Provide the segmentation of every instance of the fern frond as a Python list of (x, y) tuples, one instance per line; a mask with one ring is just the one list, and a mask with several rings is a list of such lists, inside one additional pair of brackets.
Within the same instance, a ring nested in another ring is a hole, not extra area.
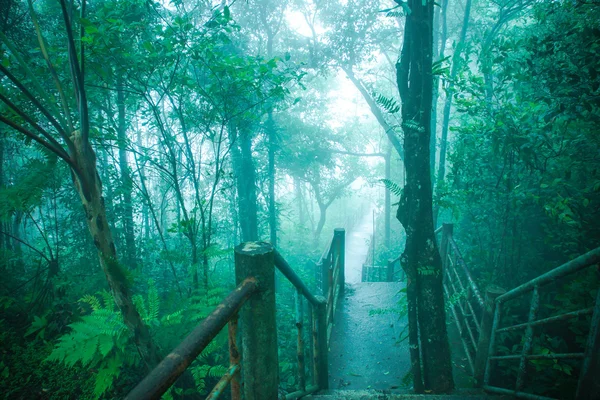
[(158, 294), (158, 292), (153, 280), (149, 280), (148, 301), (148, 312), (147, 319), (150, 321), (154, 321), (158, 320), (159, 311), (160, 307), (160, 300)]
[(114, 311), (115, 307), (115, 301), (111, 293), (105, 290), (102, 290), (102, 291), (98, 293), (103, 300), (104, 308), (111, 311)]
[(388, 179), (383, 178), (383, 179), (378, 180), (383, 183), (386, 188), (395, 195), (399, 197), (401, 197), (403, 189), (403, 188), (394, 182)]
[(145, 322), (148, 318), (148, 312), (143, 297), (140, 295), (134, 295), (132, 298), (135, 307), (140, 315), (140, 316)]
[(372, 95), (375, 100), (379, 106), (383, 108), (387, 113), (392, 114), (396, 113), (401, 109), (398, 103), (394, 98), (389, 98), (377, 92), (373, 92)]
[(163, 326), (171, 326), (182, 322), (183, 310), (179, 310), (173, 313), (162, 317), (160, 321)]
[(89, 305), (91, 307), (92, 311), (96, 311), (102, 308), (103, 308), (99, 300), (96, 296), (92, 295), (84, 295), (79, 301), (80, 303), (84, 303)]

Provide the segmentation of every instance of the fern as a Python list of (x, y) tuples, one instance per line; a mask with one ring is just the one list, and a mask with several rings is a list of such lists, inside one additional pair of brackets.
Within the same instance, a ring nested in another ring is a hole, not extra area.
[(102, 308), (103, 308), (99, 300), (96, 296), (90, 295), (86, 295), (78, 301), (81, 303), (85, 303), (89, 305), (93, 311), (96, 311)]
[(158, 321), (159, 312), (160, 306), (160, 300), (158, 294), (158, 292), (153, 280), (149, 280), (148, 303), (148, 310), (147, 317), (149, 321)]
[(401, 187), (396, 183), (388, 179), (383, 178), (383, 179), (378, 180), (383, 183), (386, 188), (395, 195), (399, 197), (401, 197), (402, 196), (403, 188)]
[(386, 97), (379, 93), (373, 92), (372, 95), (375, 100), (387, 113), (392, 114), (397, 113), (400, 109), (399, 105), (395, 99)]

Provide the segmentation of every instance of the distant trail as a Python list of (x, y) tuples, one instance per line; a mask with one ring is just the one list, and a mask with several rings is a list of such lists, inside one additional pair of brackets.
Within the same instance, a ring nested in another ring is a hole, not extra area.
[(349, 233), (346, 240), (345, 278), (347, 283), (353, 284), (361, 282), (362, 265), (367, 256), (369, 241), (373, 232), (372, 221), (372, 209), (369, 209), (369, 212), (360, 219), (355, 228)]

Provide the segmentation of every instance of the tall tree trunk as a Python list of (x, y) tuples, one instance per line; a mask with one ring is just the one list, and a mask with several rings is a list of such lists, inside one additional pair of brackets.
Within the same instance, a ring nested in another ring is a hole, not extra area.
[(117, 136), (118, 134), (119, 164), (121, 179), (123, 198), (123, 221), (125, 240), (125, 262), (129, 269), (133, 270), (137, 269), (137, 263), (132, 201), (132, 185), (131, 174), (127, 158), (127, 130), (125, 110), (125, 97), (122, 77), (117, 77), (117, 97), (118, 119)]
[[(406, 244), (401, 261), (408, 277), (407, 288), (413, 295), (409, 300), (413, 306), (408, 312), (414, 314), (415, 300), (422, 357), (423, 388), (438, 394), (454, 389), (450, 352), (447, 335), (442, 280), (442, 264), (434, 236), (430, 160), (431, 112), (433, 81), (432, 76), (432, 47), (433, 1), (409, 0), (408, 5), (412, 12), (406, 18), (403, 47), (397, 67), (397, 82), (402, 104), (406, 177), (406, 182), (396, 216), (406, 230)], [(414, 318), (411, 318), (412, 328), (414, 333)], [(417, 377), (418, 365), (413, 370)], [(420, 387), (420, 382), (415, 382), (415, 388)], [(412, 354), (412, 362), (419, 361), (414, 359), (416, 355)]]
[(73, 174), (74, 185), (79, 195), (85, 211), (87, 225), (98, 252), (101, 266), (105, 274), (117, 306), (122, 314), (126, 325), (134, 334), (134, 341), (142, 359), (148, 368), (151, 368), (159, 362), (159, 357), (148, 328), (142, 320), (140, 315), (135, 307), (131, 297), (129, 283), (124, 270), (118, 261), (115, 246), (106, 216), (105, 203), (102, 193), (102, 185), (97, 170), (95, 153), (89, 144), (84, 141), (78, 131), (72, 135), (73, 149), (72, 159), (78, 170), (78, 174)]
[[(389, 190), (385, 190), (384, 218), (385, 222), (384, 242), (387, 249), (391, 249), (391, 194)], [(388, 139), (387, 146), (388, 146), (385, 157), (385, 177), (389, 182), (391, 179), (391, 164), (392, 146)]]
[(242, 236), (242, 241), (253, 241), (258, 240), (258, 226), (256, 184), (256, 177), (255, 168), (252, 156), (252, 141), (249, 133), (244, 131), (237, 132), (237, 127), (230, 128), (230, 139), (236, 140), (237, 143), (231, 145), (232, 159), (232, 163), (236, 178), (236, 184), (238, 195), (238, 201), (239, 219)]
[[(448, 0), (442, 0), (441, 8), (435, 6), (434, 24), (433, 39), (434, 37), (433, 56), (439, 63), (444, 57), (447, 35), (447, 12)], [(439, 94), (439, 84), (440, 82), (439, 75), (435, 75), (433, 82), (432, 106), (431, 121), (430, 164), (432, 179), (432, 187), (435, 187), (435, 167), (437, 147), (437, 106)], [(439, 30), (441, 24), (441, 32)]]
[(303, 200), (303, 196), (301, 182), (297, 177), (294, 177), (294, 185), (295, 191), (296, 201), (298, 216), (299, 226), (297, 227), (303, 228), (306, 222), (306, 219), (304, 211)]
[(321, 202), (318, 203), (319, 209), (319, 218), (314, 234), (314, 243), (315, 247), (318, 247), (320, 237), (324, 226), (326, 221), (327, 213), (327, 206)]
[(273, 120), (272, 111), (268, 112), (266, 128), (268, 139), (268, 173), (269, 181), (268, 179), (269, 203), (268, 207), (269, 213), (270, 238), (271, 244), (275, 247), (277, 247), (277, 216), (275, 192), (275, 182), (276, 178), (275, 161), (276, 138), (274, 122)]
[[(454, 82), (461, 63), (461, 55), (462, 51), (465, 46), (467, 32), (469, 25), (470, 12), (472, 0), (467, 0), (460, 37), (452, 57), (452, 64), (447, 88), (446, 92), (446, 96), (443, 113), (440, 148), (440, 152), (437, 181), (440, 183), (444, 181), (445, 176), (448, 135), (450, 115), (454, 91)], [(436, 219), (440, 208), (436, 206), (434, 214), (434, 220)]]

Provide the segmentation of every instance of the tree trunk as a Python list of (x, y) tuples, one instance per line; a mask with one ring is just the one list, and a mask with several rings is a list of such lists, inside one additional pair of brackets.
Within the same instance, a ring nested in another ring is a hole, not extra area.
[[(472, 0), (467, 0), (466, 3), (462, 29), (460, 37), (452, 58), (452, 63), (448, 85), (446, 92), (446, 96), (443, 113), (443, 117), (440, 147), (440, 152), (437, 181), (440, 183), (445, 179), (446, 158), (450, 115), (454, 90), (454, 81), (458, 72), (461, 61), (461, 54), (466, 42), (466, 36), (469, 24), (470, 12)], [(439, 208), (437, 205), (434, 214), (434, 219), (437, 219)]]
[[(440, 61), (444, 59), (445, 48), (447, 37), (447, 12), (448, 0), (442, 0), (441, 9), (435, 6), (434, 25), (434, 36), (433, 55), (436, 60)], [(434, 84), (433, 85), (431, 123), (430, 164), (432, 179), (432, 187), (435, 187), (435, 172), (437, 145), (437, 106), (439, 94), (439, 86), (440, 82), (439, 75), (436, 75), (433, 80)], [(441, 34), (438, 29), (440, 26), (440, 21), (441, 19)]]
[(148, 328), (143, 322), (132, 301), (128, 280), (122, 267), (118, 262), (116, 250), (111, 231), (107, 222), (104, 199), (102, 195), (102, 185), (97, 170), (95, 153), (89, 144), (85, 143), (77, 130), (71, 138), (74, 145), (74, 153), (72, 159), (78, 170), (78, 174), (73, 174), (74, 185), (81, 199), (84, 209), (88, 228), (98, 252), (101, 266), (105, 274), (117, 306), (122, 314), (126, 325), (134, 334), (134, 341), (142, 359), (148, 368), (154, 367), (160, 360)]
[[(389, 190), (385, 190), (385, 194), (384, 217), (385, 223), (384, 242), (387, 249), (391, 249), (391, 194)], [(387, 143), (388, 146), (385, 157), (385, 177), (389, 182), (391, 179), (391, 160), (392, 148), (391, 144), (388, 139)]]
[(276, 248), (277, 246), (277, 215), (275, 193), (275, 181), (276, 177), (275, 164), (275, 129), (271, 110), (268, 113), (266, 128), (268, 139), (268, 177), (269, 203), (268, 207), (269, 211), (270, 240), (272, 245)]
[[(397, 213), (397, 217), (406, 230), (406, 245), (402, 257), (402, 264), (410, 280), (409, 285), (415, 285), (416, 299), (410, 298), (410, 302), (416, 301), (421, 348), (423, 372), (423, 389), (438, 393), (448, 392), (454, 388), (450, 352), (447, 336), (442, 280), (442, 266), (434, 235), (430, 162), (431, 112), (433, 81), (432, 76), (432, 45), (433, 1), (409, 0), (408, 5), (412, 12), (406, 18), (403, 48), (397, 68), (397, 83), (402, 103), (406, 180)], [(415, 381), (415, 388), (421, 383)], [(414, 353), (411, 361), (415, 364)], [(417, 372), (418, 366), (413, 371)]]
[(315, 247), (318, 247), (320, 236), (322, 232), (322, 230), (325, 224), (327, 215), (327, 206), (320, 202), (318, 203), (319, 209), (319, 220), (315, 230), (314, 237), (314, 241)]
[(129, 269), (135, 270), (137, 267), (137, 263), (135, 239), (133, 214), (132, 199), (132, 183), (130, 170), (127, 159), (127, 131), (125, 109), (125, 97), (122, 78), (120, 76), (117, 80), (117, 94), (118, 122), (117, 133), (118, 137), (119, 159), (119, 164), (121, 179), (123, 198), (123, 223), (125, 239), (125, 261)]
[(238, 201), (239, 219), (243, 242), (258, 240), (258, 225), (256, 187), (256, 176), (255, 169), (252, 157), (252, 141), (249, 133), (240, 131), (236, 138), (236, 128), (232, 128), (230, 134), (232, 138), (237, 139), (237, 143), (231, 146), (233, 168), (236, 176), (236, 184), (238, 195)]

